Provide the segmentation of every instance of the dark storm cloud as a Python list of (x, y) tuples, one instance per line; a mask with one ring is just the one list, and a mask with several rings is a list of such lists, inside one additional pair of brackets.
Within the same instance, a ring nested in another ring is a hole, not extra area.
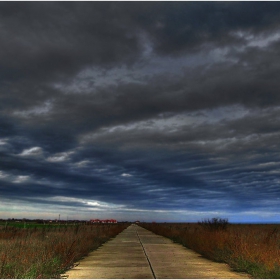
[(278, 27), (279, 3), (251, 3), (164, 3), (103, 3), (18, 3), (7, 3), (1, 3), (1, 32), (5, 40), (1, 40), (2, 57), (1, 64), (6, 75), (5, 80), (14, 80), (33, 77), (47, 80), (57, 75), (63, 77), (77, 71), (82, 67), (93, 63), (98, 64), (109, 64), (128, 61), (137, 59), (141, 48), (140, 36), (142, 31), (149, 36), (156, 46), (155, 50), (167, 54), (172, 54), (180, 50), (185, 51), (192, 47), (198, 48), (208, 42), (218, 43), (223, 39), (227, 45), (229, 38), (238, 42), (243, 40), (234, 40), (232, 32), (243, 30), (255, 33)]
[(278, 17), (280, 10), (279, 3), (273, 3), (272, 5), (262, 2), (252, 4), (248, 3), (229, 3), (222, 2), (216, 3), (212, 2), (204, 3), (197, 3), (193, 2), (185, 3), (176, 2), (174, 3), (165, 3), (163, 6), (162, 3), (136, 3), (119, 5), (123, 11), (122, 15), (133, 27), (137, 26), (140, 30), (144, 30), (150, 37), (155, 46), (156, 51), (162, 54), (177, 54), (181, 52), (190, 51), (195, 51), (206, 44), (213, 43), (219, 45), (226, 45), (230, 43), (242, 44), (244, 40), (236, 39), (232, 33), (241, 30), (252, 32), (256, 34), (260, 32), (279, 27)]
[[(279, 80), (274, 78), (280, 70), (279, 67), (275, 62), (275, 51), (270, 57), (259, 63), (255, 63), (255, 58), (262, 55), (263, 51), (259, 50), (249, 64), (249, 69), (238, 64), (230, 65), (223, 64), (219, 65), (214, 65), (207, 70), (202, 71), (202, 68), (187, 71), (175, 77), (167, 77), (167, 75), (160, 75), (148, 79), (140, 85), (136, 83), (121, 84), (117, 86), (108, 86), (104, 89), (95, 89), (92, 94), (80, 96), (62, 96), (56, 101), (57, 115), (61, 122), (70, 121), (75, 126), (79, 127), (79, 131), (93, 129), (110, 124), (115, 124), (150, 118), (164, 112), (178, 112), (190, 111), (227, 106), (234, 104), (242, 104), (248, 107), (265, 107), (279, 104), (279, 97), (275, 93), (275, 89), (279, 87)], [(276, 64), (276, 65), (265, 71), (264, 65), (270, 65)]]
[[(163, 5), (159, 3), (94, 3), (26, 3), (2, 4), (2, 32), (9, 37), (0, 41), (6, 51), (0, 59), (5, 73), (18, 72), (10, 79), (1, 75), (6, 84), (4, 89), (10, 95), (3, 100), (2, 104), (25, 107), (43, 102), (58, 94), (55, 90), (45, 86), (46, 82), (54, 82), (65, 78), (68, 83), (73, 75), (86, 66), (95, 65), (114, 65), (123, 64), (128, 56), (132, 56), (135, 62), (139, 59), (141, 52), (141, 31), (145, 31), (156, 43), (155, 51), (167, 47), (170, 55), (177, 48), (188, 51), (188, 45), (194, 45), (197, 49), (208, 40), (218, 42), (223, 37), (227, 43), (231, 31), (248, 31), (255, 35), (266, 28), (265, 32), (277, 27), (278, 3), (267, 4), (262, 2), (251, 5), (247, 3), (236, 4), (230, 3), (167, 3)], [(92, 105), (93, 117), (105, 118), (101, 112), (112, 111), (112, 118), (121, 117), (119, 113), (125, 107), (129, 107), (127, 114), (134, 116), (139, 109), (140, 115), (154, 111), (194, 109), (203, 106), (217, 106), (217, 102), (225, 103), (244, 102), (258, 102), (258, 105), (269, 101), (269, 98), (262, 98), (262, 88), (266, 88), (269, 81), (254, 85), (254, 81), (260, 77), (238, 65), (229, 69), (223, 65), (216, 70), (212, 68), (204, 75), (200, 74), (201, 69), (197, 70), (195, 74), (190, 75), (194, 70), (189, 71), (184, 75), (173, 80), (160, 75), (157, 79), (149, 79), (143, 87), (136, 85), (127, 85), (107, 90), (120, 92), (120, 96), (111, 100), (111, 104), (107, 104), (106, 92), (99, 92), (103, 97), (105, 108), (92, 104), (96, 96), (88, 97), (89, 101), (81, 106), (76, 106), (77, 111), (88, 113), (87, 104)], [(198, 80), (205, 79), (200, 88), (192, 88), (192, 79)], [(66, 97), (60, 101), (65, 107), (70, 109), (73, 103)], [(179, 89), (181, 93), (174, 101), (172, 92)], [(253, 75), (253, 81), (244, 82), (244, 76)], [(258, 51), (253, 58), (253, 62), (258, 57), (262, 57), (263, 51)], [(248, 97), (247, 91), (255, 91), (258, 98), (252, 96)], [(221, 76), (218, 90), (214, 77)], [(221, 96), (224, 90), (230, 91), (227, 97)], [(178, 32), (188, 26), (188, 32)], [(269, 76), (277, 72), (279, 67), (277, 66)], [(269, 55), (270, 61), (262, 61), (271, 64), (273, 57)], [(162, 93), (162, 89), (168, 92), (167, 97)], [(248, 63), (255, 69), (257, 65), (252, 65), (252, 61)], [(180, 45), (176, 38), (184, 41)], [(210, 34), (205, 39), (205, 32)], [(16, 80), (18, 84), (13, 87)], [(9, 79), (13, 84), (8, 83)]]
[[(122, 21), (122, 17), (115, 14), (114, 4), (108, 5), (101, 3), (96, 3), (93, 5), (89, 3), (16, 3), (12, 4), (2, 3), (1, 8), (2, 35), (6, 35), (6, 40), (1, 41), (2, 47), (6, 51), (2, 53), (1, 61), (6, 73), (6, 70), (10, 70), (11, 76), (14, 71), (14, 78), (30, 78), (30, 75), (46, 80), (57, 75), (65, 76), (77, 71), (83, 66), (93, 63), (113, 63), (118, 60), (127, 58), (137, 50), (137, 42), (135, 35), (128, 37), (124, 29), (125, 25)], [(20, 71), (20, 75), (16, 75), (16, 71)]]
[(13, 2), (0, 4), (0, 131), (0, 191), (5, 203), (15, 201), (32, 205), (45, 205), (49, 210), (53, 206), (84, 211), (135, 211), (192, 211), (228, 213), (255, 211), (275, 212), (279, 194), (279, 125), (280, 115), (279, 74), (280, 6), (278, 2), (137, 2), (133, 3), (125, 2)]

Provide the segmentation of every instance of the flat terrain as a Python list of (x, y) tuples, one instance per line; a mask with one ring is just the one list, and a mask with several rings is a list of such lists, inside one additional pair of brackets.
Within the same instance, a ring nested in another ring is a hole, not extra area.
[(64, 277), (70, 278), (105, 279), (142, 279), (146, 278), (149, 279), (158, 278), (162, 279), (215, 278), (249, 278), (248, 275), (231, 271), (228, 265), (213, 262), (202, 257), (193, 251), (173, 242), (168, 239), (155, 234), (136, 225), (131, 225), (113, 239), (106, 243), (95, 251), (89, 254), (89, 256), (80, 261), (79, 265), (65, 273)]

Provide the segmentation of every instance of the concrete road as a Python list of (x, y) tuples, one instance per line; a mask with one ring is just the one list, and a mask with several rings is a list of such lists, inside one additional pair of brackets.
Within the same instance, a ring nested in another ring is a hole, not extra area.
[(214, 262), (203, 258), (197, 253), (171, 241), (171, 240), (153, 233), (136, 225), (131, 225), (121, 233), (91, 253), (86, 257), (74, 268), (66, 272), (62, 277), (85, 279), (154, 279), (174, 279), (231, 278), (250, 278), (247, 274), (232, 272), (228, 265)]

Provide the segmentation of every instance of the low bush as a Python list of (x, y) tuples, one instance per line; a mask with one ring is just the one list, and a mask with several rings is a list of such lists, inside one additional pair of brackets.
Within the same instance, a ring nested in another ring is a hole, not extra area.
[(214, 231), (221, 230), (226, 230), (229, 224), (228, 219), (217, 218), (214, 218), (210, 219), (205, 219), (201, 222), (199, 222), (197, 223), (206, 229)]

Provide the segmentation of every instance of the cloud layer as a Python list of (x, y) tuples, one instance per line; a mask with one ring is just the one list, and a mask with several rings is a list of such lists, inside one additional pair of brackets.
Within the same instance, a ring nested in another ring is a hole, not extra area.
[(280, 68), (280, 4), (276, 2), (132, 2), (37, 2), (2, 2), (0, 6), (0, 47), (2, 51), (0, 55), (0, 176), (1, 212), (3, 217), (56, 217), (57, 213), (82, 219), (104, 217), (124, 220), (193, 221), (210, 216), (226, 216), (233, 221), (279, 221), (278, 203), (280, 198), (279, 181), (280, 165), (279, 160), (280, 82), (278, 75)]

